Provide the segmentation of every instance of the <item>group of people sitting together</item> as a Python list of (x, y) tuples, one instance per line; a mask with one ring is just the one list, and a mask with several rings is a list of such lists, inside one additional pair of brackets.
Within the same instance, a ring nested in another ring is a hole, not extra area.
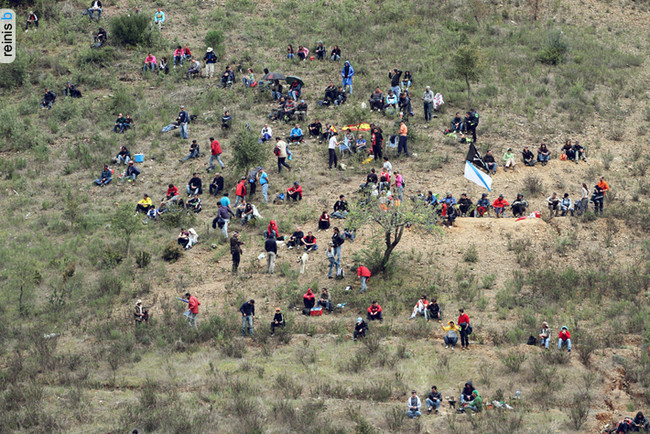
[[(524, 165), (532, 167), (539, 163), (545, 167), (551, 156), (551, 151), (545, 143), (541, 143), (537, 150), (536, 156), (528, 146), (524, 146), (522, 152), (522, 160)], [(560, 159), (563, 161), (572, 161), (577, 164), (579, 160), (586, 161), (585, 149), (577, 140), (572, 143), (568, 139), (565, 144), (561, 149), (561, 154)], [(507, 172), (509, 168), (514, 171), (517, 164), (515, 155), (511, 147), (508, 147), (504, 153), (502, 159), (504, 171)], [(498, 165), (491, 151), (489, 149), (482, 158), (489, 173), (494, 174), (496, 173)]]
[[(286, 58), (290, 60), (298, 59), (299, 60), (324, 60), (327, 54), (327, 51), (322, 41), (318, 41), (316, 46), (313, 50), (314, 56), (309, 57), (310, 50), (302, 45), (299, 45), (296, 51), (291, 43), (288, 45), (286, 51)], [(330, 61), (338, 61), (341, 57), (341, 51), (338, 45), (335, 45), (329, 55)]]
[[(459, 406), (457, 410), (458, 413), (463, 413), (467, 411), (471, 411), (477, 413), (482, 411), (484, 407), (482, 398), (470, 380), (464, 386), (461, 392)], [(435, 414), (439, 414), (439, 409), (442, 403), (442, 395), (435, 385), (431, 387), (431, 391), (425, 400), (428, 415), (435, 411)], [(417, 395), (417, 391), (413, 390), (410, 397), (407, 400), (407, 416), (412, 419), (417, 418), (421, 416), (422, 403), (421, 398)], [(456, 403), (455, 398), (447, 397), (450, 408), (455, 408)]]

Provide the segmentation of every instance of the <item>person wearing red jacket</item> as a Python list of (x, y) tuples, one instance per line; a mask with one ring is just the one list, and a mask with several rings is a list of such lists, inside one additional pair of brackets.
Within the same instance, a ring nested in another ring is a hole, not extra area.
[(234, 205), (235, 207), (237, 206), (239, 202), (244, 200), (247, 194), (246, 182), (246, 178), (242, 177), (239, 183), (237, 184), (236, 189), (236, 200)]
[(493, 203), (492, 205), (496, 213), (496, 217), (498, 218), (502, 216), (505, 209), (510, 204), (503, 198), (505, 197), (501, 194)]
[(196, 297), (187, 292), (184, 297), (188, 300), (188, 305), (187, 320), (189, 325), (195, 328), (197, 327), (197, 318), (199, 311), (199, 307), (200, 303)]
[(461, 342), (461, 348), (467, 350), (469, 349), (469, 340), (468, 338), (469, 334), (468, 330), (470, 323), (469, 317), (465, 312), (464, 314), (464, 309), (459, 309), (459, 315), (457, 323), (460, 328)]
[(170, 202), (174, 202), (180, 199), (180, 195), (179, 190), (177, 187), (170, 183), (168, 186), (168, 189), (166, 195), (166, 200)]
[(310, 287), (307, 291), (304, 295), (303, 298), (304, 305), (306, 309), (310, 309), (314, 307), (315, 305), (315, 295)]
[(209, 166), (207, 169), (208, 174), (214, 167), (214, 159), (221, 165), (222, 170), (225, 166), (220, 156), (222, 153), (222, 149), (220, 143), (214, 138), (210, 136), (211, 146), (211, 156), (209, 162)]
[(362, 265), (358, 267), (357, 272), (357, 278), (361, 279), (361, 290), (360, 290), (362, 294), (367, 290), (367, 282), (370, 277), (371, 277), (371, 273), (369, 269)]
[(370, 321), (375, 320), (379, 320), (381, 324), (382, 322), (383, 324), (383, 315), (381, 306), (376, 302), (378, 301), (373, 301), (371, 305), (367, 310), (367, 319)]
[(561, 350), (562, 348), (563, 343), (566, 342), (568, 350), (569, 354), (570, 353), (572, 348), (571, 343), (571, 335), (567, 327), (566, 326), (562, 326), (561, 330), (558, 337), (558, 349)]
[(275, 220), (271, 220), (264, 235), (265, 235), (266, 238), (270, 238), (272, 237), (278, 239), (279, 239), (279, 230)]
[(295, 201), (302, 200), (302, 192), (303, 192), (302, 188), (299, 184), (299, 183), (295, 181), (293, 186), (287, 189), (287, 196)]

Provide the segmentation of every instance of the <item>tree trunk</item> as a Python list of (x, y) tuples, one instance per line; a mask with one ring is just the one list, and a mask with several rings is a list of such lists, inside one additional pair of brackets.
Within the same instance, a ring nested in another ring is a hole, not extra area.
[(130, 255), (130, 237), (127, 237), (126, 242), (126, 257), (128, 258)]
[(471, 92), (470, 81), (468, 76), (466, 76), (466, 81), (468, 96), (468, 105), (471, 105)]
[(401, 239), (404, 230), (404, 226), (399, 226), (394, 229), (394, 237), (390, 230), (385, 231), (385, 237), (386, 249), (383, 256), (381, 264), (381, 270), (382, 272), (386, 271), (386, 267), (390, 259), (390, 256), (395, 247), (397, 246)]

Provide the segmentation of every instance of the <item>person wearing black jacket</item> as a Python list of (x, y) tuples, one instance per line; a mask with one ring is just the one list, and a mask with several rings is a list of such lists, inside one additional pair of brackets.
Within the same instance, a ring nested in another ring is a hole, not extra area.
[(472, 400), (472, 393), (475, 389), (471, 381), (467, 381), (469, 382), (466, 382), (460, 396), (460, 403), (462, 404), (464, 403)]
[(333, 234), (331, 240), (333, 244), (335, 250), (335, 254), (337, 258), (337, 263), (338, 267), (337, 268), (341, 266), (341, 250), (342, 246), (345, 241), (344, 236), (340, 232), (339, 227), (333, 227)]
[(383, 143), (383, 136), (380, 127), (374, 127), (372, 135), (372, 150), (374, 157), (375, 161), (383, 159), (382, 147)]
[(273, 320), (271, 323), (271, 336), (274, 336), (275, 328), (278, 327), (285, 327), (285, 320), (283, 315), (281, 312), (280, 308), (276, 308), (274, 318), (273, 316)]
[(217, 196), (219, 192), (224, 190), (224, 180), (220, 173), (216, 173), (214, 177), (209, 186), (209, 192), (215, 196)]
[(594, 211), (597, 215), (599, 212), (601, 216), (603, 212), (604, 193), (603, 189), (598, 185), (595, 185), (593, 193), (590, 200), (594, 203)]
[(370, 173), (369, 172), (366, 178), (366, 187), (370, 186), (371, 185), (376, 185), (378, 182), (378, 177), (376, 173), (375, 174), (375, 169), (373, 168)]
[(437, 303), (437, 301), (435, 298), (430, 301), (428, 306), (427, 309), (429, 310), (428, 319), (429, 322), (432, 319), (437, 319), (440, 323), (441, 319), (440, 311), (440, 307)]
[(64, 89), (64, 95), (65, 97), (69, 96), (73, 98), (81, 98), (82, 96), (82, 92), (77, 89), (75, 85), (70, 82), (67, 82), (66, 86)]
[(334, 104), (337, 99), (337, 89), (333, 82), (330, 82), (330, 83), (325, 90), (325, 94), (324, 99), (327, 105)]
[(441, 393), (437, 390), (437, 386), (433, 385), (431, 391), (428, 396), (426, 400), (427, 408), (427, 414), (430, 414), (435, 408), (435, 413), (438, 414), (438, 410), (441, 404), (442, 398)]
[(530, 151), (528, 146), (524, 146), (522, 153), (524, 165), (533, 167), (536, 163), (536, 159), (534, 154)]
[(523, 194), (519, 193), (514, 201), (512, 202), (511, 207), (513, 214), (514, 217), (519, 217), (524, 216), (525, 211), (526, 213), (526, 209), (528, 206), (528, 202), (524, 199)]
[(348, 204), (346, 200), (344, 195), (340, 195), (339, 200), (335, 203), (333, 208), (334, 212), (331, 215), (331, 217), (342, 219), (347, 217), (349, 210)]
[(275, 262), (277, 255), (277, 243), (275, 237), (271, 236), (266, 239), (265, 244), (265, 249), (267, 257), (267, 269), (266, 271), (269, 275), (274, 273)]
[(391, 78), (391, 89), (395, 95), (399, 95), (400, 93), (400, 80), (402, 73), (402, 71), (397, 69), (395, 67), (391, 73), (390, 70), (388, 76), (390, 80)]
[(497, 164), (495, 161), (494, 157), (489, 149), (483, 157), (483, 160), (485, 163), (487, 167), (489, 172), (493, 174), (496, 174)]
[(179, 114), (177, 118), (178, 125), (180, 126), (180, 134), (182, 139), (188, 139), (188, 124), (190, 120), (189, 114), (186, 111), (184, 106), (181, 106)]
[(470, 209), (473, 204), (472, 200), (468, 198), (466, 193), (463, 193), (458, 201), (459, 209), (461, 216), (466, 216)]
[(368, 332), (368, 327), (367, 323), (362, 319), (364, 318), (359, 317), (356, 322), (354, 331), (353, 335), (354, 341), (357, 341), (357, 338), (361, 337), (365, 337), (367, 330)]
[(465, 131), (469, 134), (471, 131), (473, 138), (473, 143), (476, 143), (477, 137), (476, 133), (476, 129), (479, 123), (479, 115), (474, 109), (470, 109), (466, 114), (464, 119), (465, 127)]
[(193, 177), (190, 179), (186, 188), (186, 189), (188, 196), (192, 196), (195, 194), (202, 194), (202, 181), (200, 177), (199, 178), (198, 173), (193, 173)]
[(318, 119), (316, 119), (313, 123), (309, 124), (308, 127), (310, 137), (314, 136), (315, 137), (319, 137), (322, 133), (322, 125)]
[(45, 89), (45, 93), (43, 99), (40, 104), (40, 108), (49, 110), (54, 102), (55, 102), (56, 96), (50, 89)]
[[(236, 274), (239, 265), (242, 251), (241, 246), (245, 243), (239, 240), (239, 234), (236, 230), (230, 240), (230, 250), (232, 257), (233, 264), (232, 267), (232, 272)], [(222, 206), (221, 208), (227, 209), (226, 207)], [(213, 220), (213, 227), (215, 226)]]
[(215, 65), (217, 61), (217, 57), (212, 48), (208, 47), (203, 59), (206, 65), (206, 77), (211, 79), (213, 77), (215, 69)]
[(252, 338), (254, 331), (253, 321), (255, 317), (255, 301), (252, 299), (241, 305), (240, 309), (239, 309), (242, 315), (242, 336), (246, 336), (246, 329), (248, 328), (249, 333)]

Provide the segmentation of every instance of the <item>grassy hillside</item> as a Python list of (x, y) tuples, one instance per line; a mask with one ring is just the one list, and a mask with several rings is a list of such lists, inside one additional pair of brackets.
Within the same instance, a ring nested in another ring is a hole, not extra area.
[[(367, 2), (341, 1), (159, 1), (143, 6), (134, 1), (106, 0), (101, 25), (109, 31), (108, 47), (89, 48), (98, 25), (80, 14), (86, 2), (36, 0), (32, 6), (41, 19), (38, 31), (19, 34), (17, 62), (0, 66), (0, 218), (5, 227), (0, 233), (0, 431), (142, 432), (370, 432), (431, 431), (519, 432), (598, 431), (606, 424), (647, 409), (650, 402), (650, 296), (649, 139), (647, 3), (624, 0), (518, 1)], [(140, 73), (147, 52), (170, 59), (175, 45), (186, 44), (202, 59), (209, 30), (221, 31), (224, 38), (217, 74), (229, 64), (239, 72), (251, 67), (259, 80), (264, 68), (303, 78), (310, 119), (341, 126), (366, 120), (382, 126), (385, 137), (397, 132), (396, 119), (361, 108), (375, 86), (389, 90), (388, 71), (395, 67), (413, 72), (413, 117), (409, 124), (410, 159), (385, 151), (407, 182), (406, 197), (418, 191), (467, 193), (475, 202), (484, 190), (462, 178), (466, 146), (441, 135), (455, 112), (476, 108), (481, 116), (477, 147), (500, 158), (505, 149), (548, 143), (555, 156), (548, 165), (495, 174), (491, 200), (503, 193), (510, 202), (520, 191), (545, 218), (515, 223), (514, 219), (458, 219), (455, 228), (428, 233), (417, 225), (406, 231), (385, 273), (372, 277), (367, 293), (359, 294), (354, 269), (383, 255), (383, 234), (371, 223), (360, 228), (355, 242), (343, 245), (344, 281), (328, 280), (324, 247), (332, 232), (315, 232), (322, 250), (310, 256), (307, 272), (301, 276), (294, 251), (282, 248), (273, 277), (264, 273), (262, 232), (272, 218), (283, 232), (317, 230), (317, 217), (343, 193), (352, 201), (370, 166), (355, 156), (342, 158), (346, 170), (327, 170), (327, 147), (314, 139), (293, 147), (292, 170), (278, 174), (271, 144), (264, 151), (272, 195), (299, 180), (306, 196), (299, 205), (264, 205), (258, 192), (254, 201), (264, 218), (241, 231), (245, 245), (239, 274), (232, 277), (228, 245), (210, 225), (216, 213), (216, 199), (208, 194), (207, 156), (180, 163), (190, 144), (175, 132), (161, 134), (161, 128), (176, 118), (180, 104), (199, 117), (188, 133), (207, 154), (211, 135), (219, 139), (224, 149), (224, 176), (231, 195), (243, 172), (234, 167), (235, 153), (249, 126), (255, 134), (268, 122), (277, 134), (288, 135), (292, 126), (266, 119), (274, 105), (268, 94), (238, 84), (224, 91), (214, 79), (185, 80), (186, 67), (171, 69), (167, 76)], [(470, 379), (486, 401), (506, 401), (513, 411), (490, 410), (474, 416), (458, 415), (445, 404), (438, 415), (406, 420), (406, 399), (413, 388), (424, 398), (434, 383), (445, 396), (456, 396)], [(178, 215), (144, 225), (131, 214), (144, 192), (158, 204), (170, 181), (182, 189), (195, 171), (204, 181), (203, 212), (196, 216)], [(407, 319), (421, 293), (439, 299), (445, 324), (464, 306), (474, 325), (470, 352), (445, 350), (438, 323)], [(544, 199), (554, 191), (578, 197), (582, 182), (592, 187), (604, 175), (610, 186), (603, 217), (549, 218)], [(149, 17), (160, 6), (168, 17), (162, 31), (145, 32), (145, 43), (125, 47), (112, 32), (111, 20), (133, 12), (136, 5)], [(91, 184), (123, 145), (146, 156), (136, 186), (114, 182), (103, 189)], [(316, 105), (329, 81), (339, 84), (343, 59), (355, 67), (354, 92), (345, 105), (333, 109)], [(342, 62), (286, 61), (284, 52), (288, 43), (314, 48), (318, 40), (342, 47)], [(331, 315), (309, 319), (299, 314), (306, 288), (330, 288), (334, 302), (348, 304)], [(455, 73), (454, 55), (461, 46), (475, 47), (482, 67), (468, 102), (465, 79)], [(352, 342), (353, 323), (374, 299), (384, 307), (385, 323), (371, 326), (368, 339)], [(182, 226), (196, 228), (200, 243), (171, 264), (162, 257)], [(239, 305), (250, 297), (257, 300), (256, 338), (240, 339)], [(420, 97), (427, 84), (445, 98), (437, 119), (425, 124)], [(198, 331), (189, 330), (182, 314), (186, 305), (175, 299), (189, 290), (201, 300)], [(578, 140), (587, 148), (587, 162), (561, 162), (556, 156), (565, 139)], [(549, 352), (525, 345), (528, 335), (537, 335), (542, 321), (550, 322), (554, 338)], [(152, 319), (146, 327), (133, 328), (131, 307), (138, 298), (151, 308)], [(553, 348), (561, 325), (571, 329), (574, 350), (570, 355)], [(288, 317), (288, 327), (271, 339), (267, 329), (276, 306)], [(119, 112), (132, 114), (136, 126), (122, 136), (111, 131)], [(52, 88), (59, 98), (49, 112), (38, 109), (45, 88)], [(64, 99), (62, 89), (69, 80), (83, 92), (82, 99)], [(226, 108), (234, 115), (233, 131), (220, 130), (221, 115)], [(0, 1), (26, 16), (28, 7)]]

